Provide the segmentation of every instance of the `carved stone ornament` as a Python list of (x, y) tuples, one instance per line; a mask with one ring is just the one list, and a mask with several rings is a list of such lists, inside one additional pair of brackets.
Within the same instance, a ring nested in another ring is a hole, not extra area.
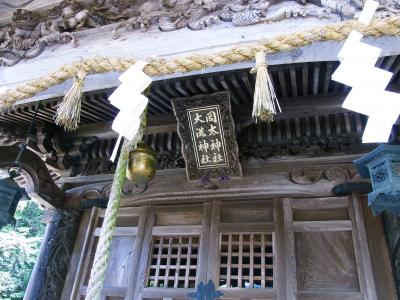
[[(0, 29), (0, 65), (12, 66), (25, 58), (32, 58), (40, 54), (46, 46), (58, 43), (75, 43), (73, 32), (84, 29), (113, 23), (117, 23), (113, 31), (113, 36), (118, 38), (118, 31), (122, 28), (129, 30), (139, 29), (144, 30), (152, 26), (157, 26), (162, 31), (169, 31), (186, 28), (193, 30), (200, 30), (222, 21), (229, 22), (235, 26), (242, 26), (260, 23), (271, 23), (290, 18), (308, 17), (342, 19), (354, 18), (359, 14), (363, 6), (364, 1), (356, 0), (314, 0), (310, 3), (306, 0), (289, 1), (281, 0), (153, 0), (144, 1), (124, 0), (90, 0), (86, 1), (72, 0), (65, 0), (54, 8), (40, 12), (17, 9), (14, 13), (11, 24)], [(382, 1), (376, 16), (383, 17), (399, 13), (400, 8), (399, 0)]]
[(190, 98), (181, 98), (172, 100), (172, 104), (178, 123), (178, 133), (181, 139), (182, 145), (182, 153), (186, 163), (186, 168), (188, 180), (197, 180), (207, 178), (229, 177), (229, 178), (242, 176), (241, 166), (239, 161), (238, 148), (237, 142), (235, 136), (234, 122), (231, 114), (231, 108), (229, 94), (226, 92), (220, 92), (209, 95), (200, 95)]

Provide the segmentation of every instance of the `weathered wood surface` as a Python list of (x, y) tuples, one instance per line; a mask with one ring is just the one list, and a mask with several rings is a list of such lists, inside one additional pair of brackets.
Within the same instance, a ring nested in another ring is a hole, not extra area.
[(366, 294), (368, 299), (375, 300), (379, 299), (377, 296), (373, 274), (370, 252), (368, 247), (367, 236), (365, 228), (365, 224), (364, 217), (362, 211), (362, 201), (361, 197), (358, 193), (354, 193), (351, 198), (352, 198), (349, 204), (349, 206), (353, 205), (352, 211), (354, 211), (353, 221), (354, 231), (358, 240), (360, 247), (361, 259), (361, 263), (363, 267), (365, 278)]
[(79, 227), (80, 213), (78, 210), (62, 210), (60, 209), (55, 211), (53, 218), (46, 228), (45, 238), (42, 243), (38, 257), (26, 291), (24, 297), (25, 300), (36, 300), (59, 299), (62, 293), (65, 278), (66, 278), (70, 265), (72, 252), (77, 232)]
[(87, 251), (88, 246), (89, 242), (89, 233), (92, 231), (96, 214), (97, 208), (95, 208), (91, 211), (87, 211), (83, 212), (80, 222), (80, 226), (77, 233), (74, 246), (71, 257), (70, 267), (69, 267), (60, 299), (63, 300), (73, 299), (78, 291), (78, 282), (75, 283), (76, 279), (82, 270), (83, 264), (83, 258), (80, 254)]
[[(202, 229), (200, 238), (199, 255), (199, 266), (206, 266), (207, 264), (209, 249), (208, 245), (210, 240), (211, 219), (212, 209), (212, 204), (209, 202), (207, 202), (202, 205), (204, 206), (202, 218)], [(196, 282), (207, 282), (207, 268), (200, 268), (196, 275)]]
[[(12, 88), (45, 75), (63, 65), (85, 58), (97, 56), (126, 57), (132, 57), (146, 59), (153, 57), (168, 58), (198, 53), (211, 53), (224, 50), (236, 45), (287, 34), (304, 31), (333, 22), (329, 19), (308, 18), (300, 20), (290, 19), (271, 24), (261, 24), (244, 27), (234, 27), (230, 24), (224, 23), (202, 31), (193, 31), (186, 28), (177, 31), (167, 32), (160, 32), (156, 27), (144, 32), (137, 31), (131, 32), (123, 32), (121, 38), (113, 40), (111, 33), (116, 24), (81, 31), (74, 33), (80, 45), (75, 48), (71, 44), (53, 46), (45, 50), (40, 56), (20, 63), (12, 67), (0, 69), (0, 86), (6, 86)], [(299, 62), (335, 60), (342, 43), (334, 42), (325, 42), (303, 47), (294, 52), (273, 54), (268, 56), (268, 63), (272, 65)], [(88, 91), (114, 87), (120, 83), (117, 79), (119, 74), (115, 72), (88, 76), (83, 91)], [(387, 55), (394, 55), (400, 53), (400, 40), (395, 38), (381, 38), (377, 39), (365, 39), (369, 43), (383, 48), (382, 56)], [(67, 82), (50, 89), (27, 101), (37, 100), (61, 96), (69, 89), (71, 83)], [(213, 68), (189, 73), (184, 75), (198, 74), (254, 66), (254, 61)], [(157, 80), (182, 76), (181, 73), (153, 78)]]
[[(388, 247), (388, 243), (385, 237), (385, 231), (381, 216), (373, 216), (371, 209), (368, 207), (368, 203), (366, 195), (365, 196), (361, 196), (360, 203), (365, 224), (366, 240), (368, 244), (375, 283), (376, 291), (378, 299), (396, 299), (396, 287), (393, 274), (396, 270), (392, 270), (391, 259), (391, 255)], [(399, 234), (396, 229), (396, 234)]]
[(285, 253), (284, 227), (283, 210), (282, 200), (275, 197), (274, 202), (274, 211), (275, 233), (274, 248), (273, 252), (276, 253), (274, 257), (274, 266), (275, 270), (274, 274), (275, 278), (274, 284), (277, 291), (277, 299), (287, 299), (286, 292), (286, 265), (287, 255), (279, 255), (279, 253)]
[(35, 11), (41, 11), (45, 9), (53, 7), (62, 2), (62, 0), (2, 0), (0, 3), (0, 26), (8, 24), (12, 19), (13, 12), (17, 9), (25, 9)]
[(217, 283), (219, 270), (215, 267), (219, 265), (219, 249), (215, 246), (219, 244), (220, 238), (219, 234), (220, 230), (221, 206), (221, 201), (213, 201), (212, 205), (212, 209), (210, 229), (210, 234), (208, 254), (207, 271), (207, 282), (211, 280)]
[[(196, 236), (201, 232), (206, 234), (198, 249), (199, 257), (197, 263), (197, 279), (206, 275), (220, 279), (224, 276), (237, 276), (232, 273), (222, 273), (221, 268), (256, 268), (261, 265), (266, 269), (273, 268), (274, 279), (273, 288), (245, 289), (236, 288), (235, 278), (231, 278), (231, 287), (223, 287), (220, 280), (215, 282), (225, 294), (222, 299), (347, 299), (352, 300), (371, 299), (374, 291), (373, 283), (365, 288), (364, 280), (373, 280), (383, 291), (377, 291), (379, 299), (395, 299), (390, 270), (387, 268), (389, 259), (381, 228), (364, 213), (369, 211), (364, 200), (353, 207), (346, 197), (326, 197), (309, 199), (278, 199), (258, 200), (199, 202), (195, 204), (160, 206), (151, 206), (149, 215), (141, 220), (143, 241), (135, 244), (134, 256), (141, 256), (138, 270), (131, 267), (131, 272), (137, 273), (138, 280), (128, 279), (128, 290), (133, 291), (136, 287), (137, 297), (127, 296), (127, 299), (184, 299), (194, 289), (173, 287), (168, 288), (151, 287), (148, 282), (148, 269), (147, 264), (156, 265), (149, 257), (161, 257), (161, 248), (168, 250), (163, 253), (164, 262), (157, 262), (159, 269), (167, 270), (165, 274), (159, 274), (159, 278), (165, 282), (165, 275), (171, 266), (178, 266), (171, 259), (179, 257), (182, 253), (171, 251), (171, 239), (193, 234), (191, 227), (198, 226)], [(330, 202), (334, 210), (345, 202), (349, 203), (346, 208), (353, 210), (342, 221), (352, 222), (353, 226), (349, 231), (335, 230), (337, 218), (319, 222), (322, 232), (296, 232), (296, 209), (313, 211), (327, 208)], [(162, 236), (172, 228), (170, 224), (156, 225), (160, 216), (167, 213), (180, 218), (182, 212), (203, 214), (202, 228), (198, 225), (180, 224), (180, 231), (169, 237)], [(268, 229), (260, 240), (254, 237), (261, 234), (242, 218), (237, 218), (237, 209), (241, 209), (244, 216), (252, 215), (256, 209), (264, 219), (253, 220)], [(127, 288), (121, 285), (112, 287), (108, 286), (104, 288), (104, 297), (118, 296), (124, 298)], [(253, 276), (254, 283), (264, 276), (269, 281), (272, 277), (266, 273), (252, 274), (250, 269), (249, 274), (239, 271), (237, 277), (247, 280), (246, 276)], [(239, 233), (234, 229), (224, 233), (223, 220), (231, 220), (229, 224), (243, 227), (243, 233)], [(259, 262), (243, 259), (259, 253), (267, 258), (273, 256), (273, 263), (261, 259)], [(273, 227), (265, 226), (265, 222), (271, 219), (263, 213), (263, 209), (273, 209)], [(372, 268), (364, 268), (369, 261), (367, 242), (372, 238), (373, 242), (370, 246), (372, 264)], [(161, 233), (163, 242), (152, 245), (153, 236)], [(363, 230), (366, 225), (367, 238), (360, 236), (353, 240), (352, 233), (360, 234)], [(256, 248), (260, 243), (268, 247), (272, 245), (273, 251), (265, 249), (257, 252)], [(286, 284), (291, 285), (292, 297), (286, 296)], [(359, 220), (362, 208), (368, 210), (363, 213), (365, 224)], [(253, 238), (243, 238), (252, 235), (257, 245), (251, 246)], [(227, 259), (226, 263), (221, 261), (221, 252)], [(230, 262), (234, 256), (239, 256), (237, 262)], [(83, 287), (80, 294), (85, 294), (87, 288)], [(146, 204), (138, 209), (148, 209)], [(311, 268), (303, 259), (312, 263)], [(328, 271), (323, 270), (324, 266), (329, 266)], [(244, 251), (244, 244), (250, 246)], [(164, 232), (156, 232), (162, 227)], [(226, 245), (222, 250), (220, 243)], [(104, 210), (100, 210), (99, 215), (103, 214)], [(357, 270), (362, 270), (358, 277)], [(359, 276), (362, 283), (358, 285)], [(190, 263), (186, 261), (186, 268)], [(272, 239), (266, 237), (273, 235)], [(253, 281), (249, 279), (250, 286)]]
[(140, 255), (140, 259), (139, 263), (137, 267), (136, 283), (135, 290), (130, 293), (134, 294), (133, 299), (136, 299), (140, 300), (144, 298), (142, 292), (146, 284), (145, 279), (146, 281), (146, 276), (147, 266), (149, 258), (151, 249), (152, 235), (152, 228), (155, 222), (156, 217), (154, 207), (150, 206), (148, 210), (146, 225), (145, 224), (142, 246), (140, 250), (141, 254)]
[[(240, 180), (233, 179), (219, 185), (216, 190), (204, 187), (199, 182), (191, 183), (187, 181), (184, 169), (167, 170), (159, 171), (155, 178), (151, 181), (147, 190), (143, 192), (139, 191), (135, 192), (135, 188), (131, 183), (127, 182), (121, 206), (135, 206), (147, 203), (167, 203), (171, 201), (178, 203), (186, 203), (209, 199), (259, 199), (265, 197), (319, 197), (330, 196), (331, 190), (334, 186), (351, 178), (356, 172), (351, 161), (360, 155), (351, 155), (344, 157), (337, 156), (328, 158), (293, 160), (289, 159), (266, 162), (258, 161), (244, 165), (244, 177)], [(84, 191), (102, 191), (110, 182), (112, 175), (105, 175), (103, 181), (67, 191), (69, 205), (76, 205)]]
[[(279, 99), (280, 105), (285, 108), (283, 112), (278, 114), (274, 118), (275, 121), (280, 120), (319, 115), (326, 115), (347, 111), (341, 107), (345, 98), (345, 94), (337, 94), (300, 97), (295, 100), (293, 98)], [(76, 131), (64, 133), (63, 138), (69, 139), (79, 137), (90, 137), (95, 136), (100, 139), (116, 138), (119, 135), (111, 129), (112, 122), (103, 122), (105, 123), (85, 124), (81, 125)], [(175, 132), (177, 129), (176, 118), (172, 115), (167, 115), (162, 117), (148, 116), (148, 126), (146, 130), (146, 134), (155, 134), (169, 132)], [(241, 119), (248, 121), (252, 107), (248, 105), (232, 106), (232, 114), (235, 120), (239, 121), (235, 125), (240, 131)]]

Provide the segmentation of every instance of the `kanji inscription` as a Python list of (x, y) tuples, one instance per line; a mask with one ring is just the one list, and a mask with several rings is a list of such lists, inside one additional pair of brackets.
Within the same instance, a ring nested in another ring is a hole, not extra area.
[(229, 177), (230, 178), (243, 176), (238, 158), (238, 147), (235, 136), (234, 124), (231, 113), (229, 94), (226, 92), (220, 92), (209, 95), (199, 95), (194, 97), (174, 99), (172, 101), (173, 108), (178, 122), (178, 133), (182, 142), (182, 153), (185, 160), (187, 175), (189, 180), (197, 180), (205, 178)]
[(228, 166), (228, 162), (226, 152), (224, 134), (222, 127), (219, 107), (219, 105), (192, 109), (187, 109), (192, 136), (193, 144), (198, 168), (212, 168)]

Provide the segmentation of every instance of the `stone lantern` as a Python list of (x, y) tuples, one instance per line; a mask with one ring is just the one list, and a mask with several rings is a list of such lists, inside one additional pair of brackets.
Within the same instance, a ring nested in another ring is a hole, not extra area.
[(378, 214), (385, 210), (400, 216), (400, 145), (381, 145), (368, 154), (353, 162), (356, 166), (361, 176), (365, 178), (370, 178), (372, 183), (372, 192), (368, 194), (368, 202), (374, 214)]

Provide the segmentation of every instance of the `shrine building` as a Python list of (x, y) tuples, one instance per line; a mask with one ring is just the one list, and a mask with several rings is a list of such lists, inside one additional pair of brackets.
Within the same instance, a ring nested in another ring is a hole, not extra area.
[[(388, 120), (399, 113), (397, 102), (385, 102), (385, 94), (400, 102), (400, 3), (394, 0), (378, 1), (372, 21), (361, 23), (369, 1), (331, 0), (270, 0), (142, 0), (0, 0), (0, 166), (7, 176), (0, 180), (0, 225), (12, 223), (17, 201), (35, 201), (44, 207), (45, 235), (23, 299), (28, 300), (214, 300), (391, 300), (400, 299), (400, 132), (397, 120)], [(345, 105), (357, 91), (364, 92), (359, 110)], [(355, 31), (363, 37), (355, 46), (344, 47), (349, 34)], [(388, 85), (381, 85), (373, 70), (388, 77)], [(348, 79), (355, 82), (346, 84), (339, 77), (342, 66)], [(377, 58), (368, 68), (369, 48)], [(373, 140), (372, 134), (387, 134), (384, 141)]]

